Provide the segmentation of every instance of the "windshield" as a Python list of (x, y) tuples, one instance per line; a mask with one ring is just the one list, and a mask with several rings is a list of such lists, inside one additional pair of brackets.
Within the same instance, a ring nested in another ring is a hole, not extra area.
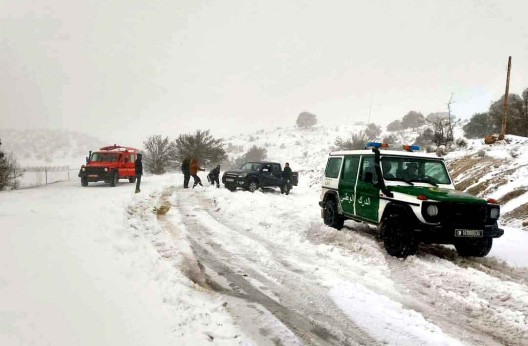
[(117, 162), (118, 160), (118, 154), (116, 153), (92, 153), (90, 160), (92, 162)]
[(450, 184), (451, 182), (447, 170), (443, 161), (439, 160), (423, 158), (405, 157), (381, 157), (381, 167), (384, 179), (390, 181), (423, 182), (433, 184)]
[(259, 171), (261, 166), (261, 164), (260, 163), (248, 162), (249, 163), (245, 163), (242, 167), (240, 167), (241, 170), (254, 171)]

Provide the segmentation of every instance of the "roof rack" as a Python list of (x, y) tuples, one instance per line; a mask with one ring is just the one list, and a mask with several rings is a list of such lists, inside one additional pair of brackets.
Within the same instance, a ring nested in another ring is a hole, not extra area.
[[(370, 148), (385, 149), (389, 148), (389, 144), (387, 143), (373, 142), (368, 142), (366, 148)], [(411, 152), (420, 151), (420, 146), (414, 145), (408, 145), (404, 144), (403, 146), (402, 144), (402, 149), (406, 151)]]
[(99, 149), (99, 150), (112, 151), (129, 151), (138, 152), (139, 150), (139, 149), (131, 147), (127, 147), (114, 144), (115, 145), (110, 146), (106, 146)]

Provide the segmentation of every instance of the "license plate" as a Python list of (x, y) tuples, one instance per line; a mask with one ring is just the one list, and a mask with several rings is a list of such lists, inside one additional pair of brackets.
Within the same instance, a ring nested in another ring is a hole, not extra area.
[(98, 177), (98, 175), (88, 175), (88, 177), (93, 177), (91, 178), (95, 177)]
[(226, 178), (226, 181), (230, 182), (234, 182), (234, 179), (230, 178)]
[(463, 229), (455, 229), (455, 237), (482, 237), (483, 235), (483, 230), (479, 230)]

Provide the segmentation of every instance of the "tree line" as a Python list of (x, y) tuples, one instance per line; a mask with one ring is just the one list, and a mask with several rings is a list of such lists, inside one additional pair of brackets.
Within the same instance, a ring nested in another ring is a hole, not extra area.
[(163, 174), (170, 170), (175, 170), (181, 167), (181, 163), (186, 159), (194, 158), (198, 159), (203, 167), (212, 167), (219, 164), (226, 168), (239, 167), (246, 161), (256, 161), (265, 160), (267, 156), (267, 149), (253, 145), (246, 153), (235, 159), (229, 159), (224, 147), (225, 145), (223, 139), (218, 139), (213, 137), (209, 130), (198, 130), (192, 134), (182, 134), (172, 141), (167, 137), (156, 135), (149, 136), (143, 143), (144, 149), (143, 159), (146, 171), (155, 174)]
[[(497, 134), (501, 132), (504, 98), (503, 96), (491, 104), (487, 112), (477, 113), (472, 116), (468, 123), (462, 127), (467, 138), (481, 138), (487, 135)], [(519, 95), (513, 93), (508, 95), (508, 105), (507, 126), (506, 133), (509, 134), (528, 137), (528, 88), (527, 88)]]

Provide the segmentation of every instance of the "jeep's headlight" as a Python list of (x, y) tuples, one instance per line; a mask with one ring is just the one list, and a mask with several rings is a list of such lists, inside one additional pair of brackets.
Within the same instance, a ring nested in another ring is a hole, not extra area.
[(498, 207), (494, 207), (490, 209), (490, 218), (493, 219), (498, 219), (500, 213), (500, 209)]
[(105, 167), (104, 170), (106, 172), (108, 172), (108, 168)]
[(433, 217), (438, 215), (438, 209), (437, 205), (432, 204), (427, 207), (426, 211), (429, 216)]
[(86, 169), (87, 168), (83, 167), (80, 169), (84, 172)]
[(245, 178), (247, 175), (247, 173), (242, 173), (237, 177), (241, 178)]

